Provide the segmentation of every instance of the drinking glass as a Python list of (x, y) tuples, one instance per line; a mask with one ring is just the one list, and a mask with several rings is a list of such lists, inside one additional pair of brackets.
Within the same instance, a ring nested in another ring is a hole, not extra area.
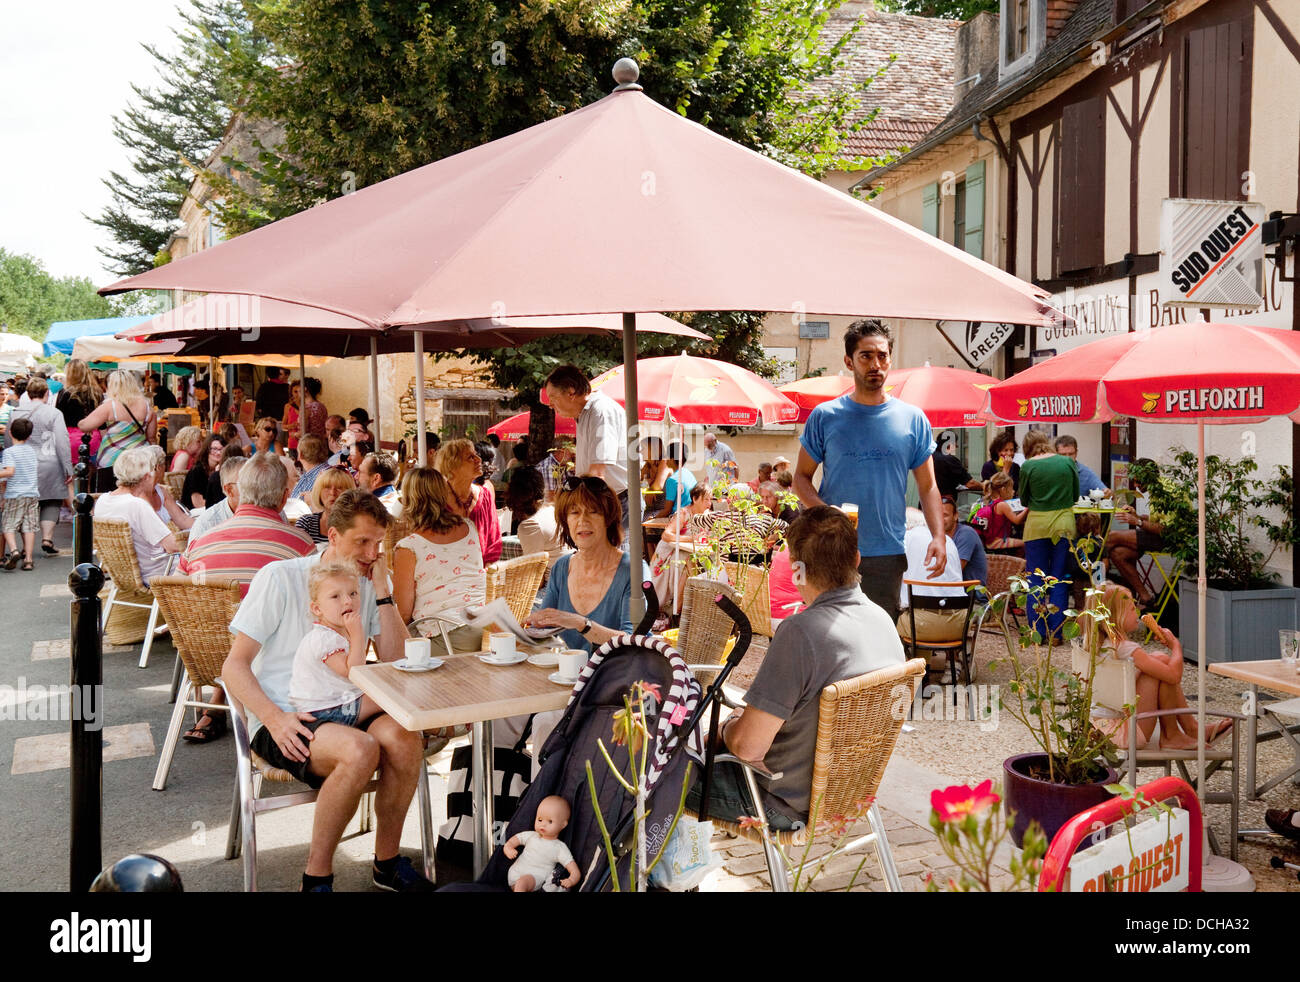
[(1300, 641), (1297, 637), (1297, 630), (1279, 630), (1280, 650), (1283, 667), (1293, 672), (1297, 671), (1297, 665), (1300, 660)]

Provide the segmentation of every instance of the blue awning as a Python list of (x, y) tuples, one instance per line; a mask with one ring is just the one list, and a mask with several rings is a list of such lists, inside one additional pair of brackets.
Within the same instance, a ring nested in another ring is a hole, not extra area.
[(51, 324), (43, 345), (44, 355), (62, 354), (70, 357), (77, 337), (112, 335), (150, 320), (152, 315), (138, 316), (56, 322)]

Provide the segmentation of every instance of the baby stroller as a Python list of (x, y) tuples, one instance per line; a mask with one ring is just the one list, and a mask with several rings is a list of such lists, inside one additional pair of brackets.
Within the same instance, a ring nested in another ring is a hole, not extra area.
[[(613, 715), (624, 708), (624, 696), (637, 680), (657, 684), (664, 698), (649, 721), (653, 742), (647, 772), (649, 791), (646, 808), (647, 854), (652, 857), (660, 850), (680, 802), (690, 757), (697, 758), (689, 777), (694, 782), (702, 755), (698, 727), (705, 711), (714, 706), (726, 677), (741, 660), (752, 638), (748, 619), (727, 597), (715, 600), (737, 625), (741, 634), (723, 669), (704, 693), (679, 653), (664, 639), (643, 634), (658, 614), (653, 588), (646, 583), (648, 611), (634, 634), (617, 636), (595, 651), (580, 674), (563, 716), (539, 752), (539, 772), (521, 798), (503, 839), (533, 828), (538, 803), (550, 795), (561, 795), (571, 804), (570, 822), (561, 835), (583, 875), (577, 891), (594, 892), (610, 889), (608, 860), (586, 778), (586, 763), (590, 760), (600, 806), (617, 856), (620, 881), (626, 883), (635, 846), (634, 801), (612, 775), (595, 742), (602, 741), (616, 766), (628, 769), (628, 747), (612, 745)], [(490, 891), (507, 889), (507, 874), (512, 862), (499, 845), (478, 880), (471, 884), (450, 884), (444, 889), (454, 891)]]

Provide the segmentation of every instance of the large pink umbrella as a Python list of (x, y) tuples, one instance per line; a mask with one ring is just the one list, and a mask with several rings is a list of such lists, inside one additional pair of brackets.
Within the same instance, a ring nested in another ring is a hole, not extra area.
[[(518, 440), (528, 435), (530, 426), (531, 413), (526, 411), (510, 417), (488, 428), (487, 433), (496, 435), (501, 438)], [(554, 431), (557, 436), (565, 436), (574, 437), (576, 433), (576, 421), (572, 418), (556, 415)]]
[[(998, 380), (966, 369), (927, 365), (921, 367), (890, 370), (885, 387), (887, 394), (922, 409), (933, 427), (939, 429), (985, 426), (982, 412), (988, 391)], [(800, 408), (800, 422), (805, 422), (812, 407), (841, 396), (854, 389), (854, 380), (850, 374), (802, 379), (781, 386), (779, 390), (793, 400)]]
[[(245, 293), (321, 306), (383, 328), (459, 319), (528, 315), (741, 309), (1001, 322), (1047, 325), (1060, 319), (1047, 304), (1046, 292), (855, 199), (713, 133), (642, 95), (635, 64), (624, 58), (615, 67), (616, 91), (591, 105), (291, 216), (203, 252), (113, 284), (104, 293), (146, 288)], [(632, 496), (631, 548), (639, 550), (639, 502)], [(624, 332), (624, 364), (637, 360), (629, 317)], [(627, 373), (626, 404), (636, 407), (635, 373)]]

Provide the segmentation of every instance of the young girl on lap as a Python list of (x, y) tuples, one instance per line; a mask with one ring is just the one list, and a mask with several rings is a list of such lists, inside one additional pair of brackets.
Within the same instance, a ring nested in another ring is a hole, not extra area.
[(305, 724), (312, 730), (327, 722), (354, 727), (380, 713), (378, 705), (347, 679), (350, 667), (365, 664), (368, 643), (361, 615), (359, 572), (351, 562), (323, 562), (311, 570), (309, 578), (310, 611), (317, 621), (299, 644), (294, 657), (289, 695), (296, 711), (313, 714), (315, 721)]

